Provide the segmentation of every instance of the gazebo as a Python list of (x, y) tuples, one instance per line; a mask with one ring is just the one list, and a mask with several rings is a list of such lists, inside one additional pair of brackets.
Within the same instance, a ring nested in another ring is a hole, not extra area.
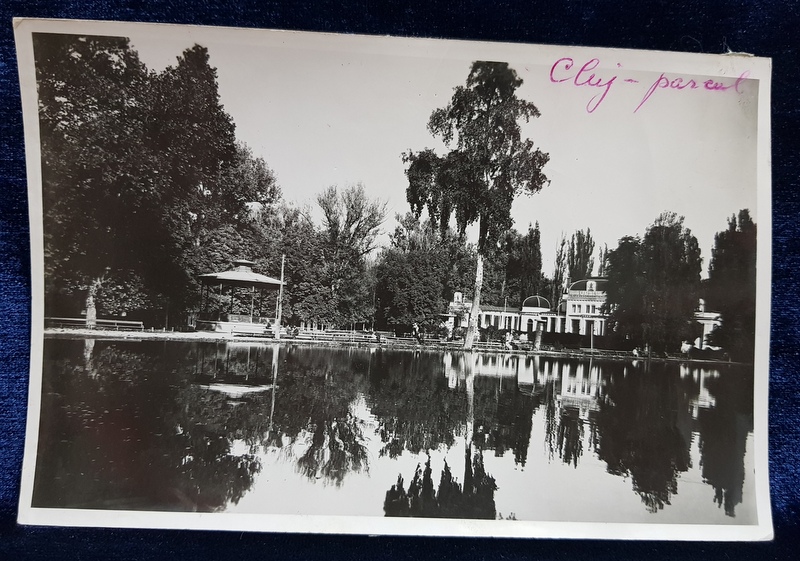
[[(197, 330), (224, 332), (244, 332), (256, 334), (263, 333), (275, 322), (280, 322), (280, 300), (283, 284), (282, 280), (253, 272), (254, 262), (243, 259), (234, 261), (232, 270), (200, 275), (199, 280), (201, 284), (201, 310), (196, 326)], [(274, 315), (262, 315), (265, 291), (278, 291)], [(250, 297), (249, 314), (241, 313), (241, 309), (234, 311), (234, 296), (243, 292)], [(212, 293), (217, 294), (224, 303), (226, 292), (228, 297), (227, 311), (208, 311)]]

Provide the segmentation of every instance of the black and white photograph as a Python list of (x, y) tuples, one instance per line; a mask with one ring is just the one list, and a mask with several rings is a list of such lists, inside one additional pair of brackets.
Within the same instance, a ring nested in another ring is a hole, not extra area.
[(770, 294), (770, 60), (741, 54), (715, 55), (151, 24), (54, 20), (15, 21), (29, 182), (33, 284), (30, 393), (19, 519), (24, 524), (317, 533), (696, 540), (764, 540), (772, 537), (768, 482), (767, 409)]

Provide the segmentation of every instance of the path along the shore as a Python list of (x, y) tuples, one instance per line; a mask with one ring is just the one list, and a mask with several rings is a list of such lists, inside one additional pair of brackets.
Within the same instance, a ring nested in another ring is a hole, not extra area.
[[(449, 351), (461, 351), (461, 344), (457, 342), (427, 340), (421, 343), (404, 338), (384, 338), (380, 341), (349, 341), (345, 339), (329, 340), (284, 336), (279, 340), (269, 337), (245, 335), (234, 335), (226, 332), (149, 330), (141, 331), (129, 331), (81, 329), (47, 328), (44, 332), (44, 338), (88, 338), (110, 340), (142, 341), (149, 340), (211, 342), (234, 342), (319, 346), (349, 348), (373, 348), (405, 350)], [(621, 361), (643, 361), (648, 359), (634, 356), (631, 352), (580, 349), (557, 350), (545, 349), (536, 350), (524, 348), (509, 349), (501, 344), (480, 344), (473, 348), (473, 352), (527, 356), (531, 355), (567, 358), (591, 358)], [(692, 359), (685, 355), (679, 354), (674, 356), (658, 357), (653, 356), (649, 360), (656, 362), (689, 362), (697, 364), (706, 364), (721, 365), (734, 363), (729, 361), (701, 359)]]

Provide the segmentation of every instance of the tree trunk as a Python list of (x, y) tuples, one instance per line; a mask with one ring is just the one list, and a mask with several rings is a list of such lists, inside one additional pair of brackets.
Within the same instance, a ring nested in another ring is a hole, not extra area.
[(102, 282), (100, 278), (96, 278), (91, 281), (91, 283), (89, 287), (85, 304), (86, 306), (86, 327), (93, 330), (96, 326), (97, 314), (95, 297), (96, 299), (97, 292), (100, 287)]
[(469, 322), (464, 344), (464, 350), (472, 350), (474, 339), (478, 331), (478, 327), (480, 306), (480, 298), (483, 281), (483, 257), (479, 252), (477, 256), (476, 279), (475, 277), (474, 293), (470, 315)]

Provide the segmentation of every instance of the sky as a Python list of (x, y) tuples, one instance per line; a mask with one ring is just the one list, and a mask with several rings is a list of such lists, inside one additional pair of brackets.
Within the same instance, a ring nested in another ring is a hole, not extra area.
[[(662, 211), (675, 211), (700, 242), (706, 276), (715, 232), (725, 229), (729, 217), (746, 207), (756, 217), (756, 183), (757, 81), (731, 76), (716, 79), (725, 90), (709, 91), (702, 85), (710, 76), (690, 74), (696, 70), (661, 54), (627, 51), (279, 32), (231, 31), (190, 28), (133, 27), (128, 36), (148, 68), (161, 70), (195, 42), (209, 48), (211, 66), (217, 67), (220, 99), (236, 125), (236, 135), (274, 170), (286, 201), (314, 206), (315, 196), (328, 186), (363, 183), (369, 196), (388, 201), (389, 218), (382, 228), (386, 234), (394, 229), (394, 216), (409, 211), (405, 196), (406, 180), (401, 153), (431, 147), (443, 154), (447, 148), (426, 130), (431, 111), (447, 104), (455, 86), (464, 84), (473, 60), (507, 60), (524, 81), (516, 95), (533, 102), (542, 114), (522, 129), (551, 158), (543, 170), (551, 182), (538, 194), (518, 197), (511, 212), (517, 229), (524, 232), (529, 224), (539, 222), (545, 274), (551, 274), (558, 240), (578, 229), (590, 229), (598, 249), (605, 243), (612, 250), (623, 235), (642, 235)], [(661, 76), (676, 89), (659, 87), (641, 104), (653, 84), (666, 85)], [(575, 76), (584, 63), (590, 63), (585, 73)], [(588, 78), (599, 86), (579, 85)]]

